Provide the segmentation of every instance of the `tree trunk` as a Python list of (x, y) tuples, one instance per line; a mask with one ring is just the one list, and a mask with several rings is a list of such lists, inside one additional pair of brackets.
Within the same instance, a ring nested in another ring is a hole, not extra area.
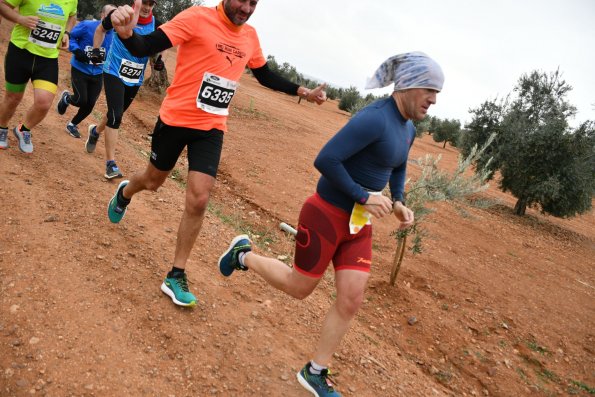
[(527, 199), (525, 198), (520, 198), (515, 205), (514, 210), (515, 214), (519, 216), (524, 216), (525, 214), (527, 203)]
[(390, 277), (390, 286), (394, 286), (403, 258), (406, 244), (407, 236), (402, 237), (404, 238), (397, 238), (397, 246), (393, 262), (393, 266)]
[(443, 149), (445, 149), (447, 143), (446, 139), (444, 142)]
[(149, 64), (151, 65), (151, 75), (145, 84), (152, 89), (158, 93), (163, 94), (170, 84), (168, 79), (167, 68), (165, 67), (160, 71), (156, 71), (153, 67), (155, 61), (158, 56), (152, 55), (149, 60)]

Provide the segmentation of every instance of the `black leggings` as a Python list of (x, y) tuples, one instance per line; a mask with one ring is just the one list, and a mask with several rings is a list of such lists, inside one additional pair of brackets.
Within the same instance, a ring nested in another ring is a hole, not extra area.
[(127, 86), (117, 77), (107, 73), (103, 73), (106, 99), (108, 109), (106, 126), (113, 129), (118, 129), (120, 125), (124, 113), (128, 108), (134, 99), (140, 87), (141, 86)]
[(71, 76), (73, 91), (73, 95), (70, 96), (70, 104), (79, 108), (78, 112), (73, 118), (71, 122), (76, 125), (83, 121), (92, 111), (101, 92), (103, 83), (102, 79), (102, 75), (89, 75), (73, 67), (71, 69)]

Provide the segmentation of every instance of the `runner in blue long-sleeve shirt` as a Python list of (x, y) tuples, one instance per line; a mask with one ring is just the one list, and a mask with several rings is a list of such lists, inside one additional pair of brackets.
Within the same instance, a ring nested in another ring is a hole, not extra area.
[[(297, 374), (299, 382), (315, 396), (335, 397), (340, 395), (328, 381), (328, 364), (362, 302), (372, 260), (372, 229), (370, 218), (381, 218), (393, 212), (402, 228), (412, 226), (414, 219), (414, 213), (405, 206), (404, 195), (405, 172), (409, 150), (415, 137), (415, 129), (411, 120), (421, 120), (426, 116), (428, 108), (436, 102), (436, 94), (442, 90), (444, 77), (440, 66), (425, 54), (417, 52), (397, 55), (383, 63), (370, 81), (367, 88), (384, 87), (394, 82), (394, 92), (390, 97), (377, 101), (361, 110), (323, 147), (315, 161), (315, 166), (322, 173), (317, 186), (317, 192), (304, 203), (299, 217), (293, 268), (278, 260), (258, 255), (253, 252), (248, 236), (240, 235), (233, 239), (230, 246), (219, 259), (220, 272), (227, 277), (235, 270), (253, 270), (274, 287), (298, 299), (306, 298), (316, 287), (332, 260), (335, 271), (336, 300), (327, 315), (313, 359)], [(392, 199), (380, 194), (388, 182)]]
[[(63, 91), (57, 106), (58, 113), (62, 115), (66, 112), (68, 106), (72, 105), (79, 108), (77, 113), (66, 126), (67, 133), (76, 138), (82, 137), (77, 127), (92, 111), (102, 90), (103, 84), (103, 62), (95, 63), (91, 62), (91, 53), (93, 49), (93, 39), (95, 31), (102, 20), (86, 20), (77, 24), (70, 34), (69, 51), (73, 54), (71, 58), (71, 78), (73, 93), (69, 93), (68, 90)], [(113, 35), (111, 31), (107, 33), (100, 49), (104, 58), (111, 45)], [(101, 10), (101, 19), (117, 6), (107, 3)]]

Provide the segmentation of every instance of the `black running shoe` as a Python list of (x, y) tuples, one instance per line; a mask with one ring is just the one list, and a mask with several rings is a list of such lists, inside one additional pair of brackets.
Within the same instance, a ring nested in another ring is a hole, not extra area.
[(106, 172), (104, 176), (107, 179), (121, 178), (123, 176), (115, 162), (111, 161), (106, 166)]
[(69, 104), (68, 100), (70, 99), (70, 95), (67, 90), (64, 90), (61, 94), (60, 99), (57, 105), (57, 110), (60, 115), (63, 115), (66, 111)]
[(88, 137), (86, 143), (86, 151), (89, 153), (93, 153), (95, 150), (97, 142), (99, 138), (100, 134), (96, 129), (96, 125), (91, 124), (88, 128)]

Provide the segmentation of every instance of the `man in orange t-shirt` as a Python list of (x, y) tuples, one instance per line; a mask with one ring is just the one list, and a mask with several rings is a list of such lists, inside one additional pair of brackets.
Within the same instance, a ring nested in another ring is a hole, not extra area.
[(157, 190), (164, 182), (175, 165), (183, 149), (187, 148), (189, 166), (185, 208), (178, 231), (173, 266), (161, 286), (161, 290), (170, 297), (175, 304), (183, 306), (195, 306), (196, 298), (189, 290), (184, 269), (192, 248), (200, 231), (210, 192), (214, 185), (222, 148), (223, 136), (227, 129), (228, 106), (236, 91), (239, 80), (247, 65), (261, 85), (292, 95), (298, 95), (311, 102), (322, 103), (326, 100), (323, 84), (312, 90), (297, 85), (272, 72), (266, 64), (255, 29), (246, 23), (256, 8), (258, 0), (222, 0), (218, 6), (210, 8), (195, 6), (184, 11), (149, 35), (143, 36), (133, 32), (142, 0), (135, 0), (135, 9), (128, 6), (119, 7), (111, 16), (113, 26), (126, 48), (135, 56), (147, 56), (175, 46), (179, 47), (174, 78), (161, 107), (152, 138), (150, 162), (145, 170), (120, 183), (108, 206), (108, 216), (114, 224), (122, 219), (133, 195), (144, 190)]

